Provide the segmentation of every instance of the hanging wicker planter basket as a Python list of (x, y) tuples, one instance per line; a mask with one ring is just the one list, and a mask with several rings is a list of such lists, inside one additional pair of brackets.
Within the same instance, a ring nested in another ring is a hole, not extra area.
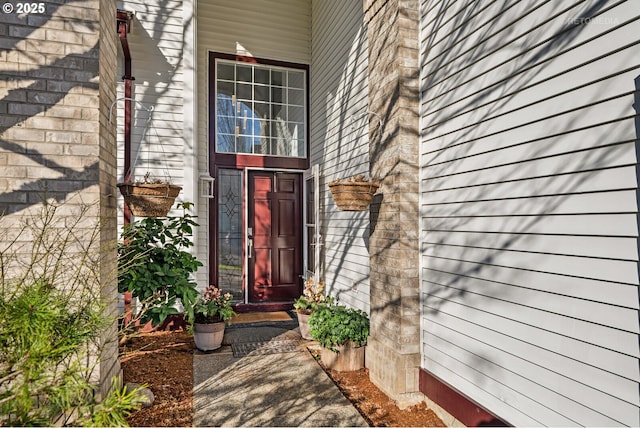
[(183, 187), (171, 184), (168, 166), (164, 165), (165, 180), (154, 179), (148, 169), (144, 175), (142, 181), (130, 180), (135, 177), (134, 169), (138, 162), (143, 143), (147, 142), (147, 165), (152, 165), (150, 158), (151, 141), (145, 139), (148, 130), (153, 130), (159, 146), (166, 161), (163, 144), (161, 144), (157, 133), (151, 125), (153, 106), (143, 104), (131, 97), (122, 97), (114, 100), (109, 109), (109, 123), (111, 123), (112, 114), (117, 102), (121, 100), (131, 101), (148, 113), (146, 119), (134, 161), (124, 175), (126, 181), (117, 184), (126, 204), (133, 215), (143, 217), (166, 217)]
[(333, 199), (340, 210), (345, 211), (362, 211), (367, 209), (380, 185), (378, 181), (366, 181), (363, 176), (359, 175), (345, 180), (339, 180), (331, 182), (328, 185), (332, 193)]
[(182, 188), (181, 186), (174, 185), (167, 183), (150, 183), (143, 182), (139, 183), (118, 183), (117, 185), (124, 198), (125, 202), (135, 216), (150, 217), (163, 217), (167, 215), (173, 205), (175, 200)]

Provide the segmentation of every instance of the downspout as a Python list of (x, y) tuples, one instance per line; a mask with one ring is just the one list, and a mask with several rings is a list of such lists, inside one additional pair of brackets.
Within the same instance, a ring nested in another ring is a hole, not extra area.
[[(118, 9), (117, 14), (117, 28), (124, 56), (124, 74), (122, 78), (124, 82), (124, 174), (124, 182), (129, 182), (131, 178), (130, 176), (131, 166), (131, 143), (132, 121), (132, 105), (131, 101), (132, 91), (132, 82), (136, 79), (132, 76), (131, 57), (131, 53), (128, 44), (127, 35), (130, 31), (130, 25), (133, 13)], [(131, 220), (131, 214), (130, 210), (126, 204), (124, 204), (124, 224), (129, 224)]]
[[(121, 10), (117, 10), (116, 14), (117, 24), (117, 30), (120, 40), (124, 56), (124, 74), (122, 78), (125, 84), (124, 91), (124, 174), (124, 182), (130, 181), (131, 161), (131, 143), (132, 107), (131, 103), (132, 87), (132, 82), (136, 79), (132, 76), (131, 63), (131, 53), (128, 44), (127, 35), (130, 30), (130, 24), (133, 13)], [(123, 321), (125, 325), (129, 323), (133, 317), (132, 296), (132, 292), (125, 292), (123, 297), (124, 301), (124, 317)], [(125, 225), (131, 223), (131, 212), (127, 204), (123, 204), (123, 222)]]

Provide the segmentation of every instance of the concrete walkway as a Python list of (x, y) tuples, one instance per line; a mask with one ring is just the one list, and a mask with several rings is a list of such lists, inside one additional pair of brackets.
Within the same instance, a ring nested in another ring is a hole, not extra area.
[(227, 326), (223, 347), (210, 353), (195, 352), (194, 357), (194, 426), (253, 426), (257, 427), (280, 426), (369, 426), (354, 407), (343, 395), (314, 359), (299, 334), (296, 321), (286, 322), (266, 322)]

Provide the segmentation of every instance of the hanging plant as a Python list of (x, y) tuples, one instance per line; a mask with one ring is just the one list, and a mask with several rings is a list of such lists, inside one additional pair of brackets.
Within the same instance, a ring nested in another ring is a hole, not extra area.
[(379, 181), (373, 180), (366, 180), (363, 175), (357, 175), (348, 179), (332, 181), (328, 184), (335, 202), (339, 209), (343, 211), (362, 211), (367, 209), (380, 185)]
[[(109, 120), (111, 122), (112, 110), (118, 100), (123, 99), (128, 99), (132, 101), (148, 112), (148, 116), (143, 130), (140, 144), (137, 151), (135, 159), (132, 166), (125, 174), (125, 181), (117, 184), (126, 204), (135, 216), (144, 217), (165, 217), (169, 212), (182, 188), (181, 186), (172, 184), (168, 169), (165, 164), (165, 180), (154, 179), (150, 178), (151, 173), (148, 169), (141, 181), (136, 180), (131, 181), (130, 177), (134, 177), (134, 169), (139, 157), (142, 145), (149, 129), (156, 130), (151, 126), (153, 106), (147, 106), (131, 98), (125, 97), (115, 100), (112, 104), (109, 111)], [(150, 165), (149, 156), (149, 147), (151, 143), (147, 140), (147, 165)], [(166, 164), (166, 156), (163, 145), (159, 144), (165, 158)], [(156, 131), (156, 139), (159, 140), (158, 136)]]
[(118, 183), (117, 186), (124, 198), (125, 202), (135, 216), (152, 217), (162, 217), (168, 214), (182, 188), (181, 186), (176, 185), (158, 180), (149, 180), (149, 173), (147, 173), (142, 182)]

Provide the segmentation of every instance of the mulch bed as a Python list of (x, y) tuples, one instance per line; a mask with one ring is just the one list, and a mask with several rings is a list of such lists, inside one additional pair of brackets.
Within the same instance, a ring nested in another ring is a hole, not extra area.
[[(151, 407), (138, 410), (129, 416), (128, 421), (131, 426), (192, 426), (193, 398), (193, 338), (183, 330), (144, 333), (137, 337), (131, 338), (127, 344), (121, 347), (121, 362), (125, 383), (147, 384), (155, 396), (155, 401)], [(418, 427), (445, 426), (442, 422), (424, 403), (402, 410), (370, 381), (367, 369), (353, 372), (344, 372), (326, 371), (345, 395), (361, 413), (371, 426), (384, 427), (389, 426)]]

